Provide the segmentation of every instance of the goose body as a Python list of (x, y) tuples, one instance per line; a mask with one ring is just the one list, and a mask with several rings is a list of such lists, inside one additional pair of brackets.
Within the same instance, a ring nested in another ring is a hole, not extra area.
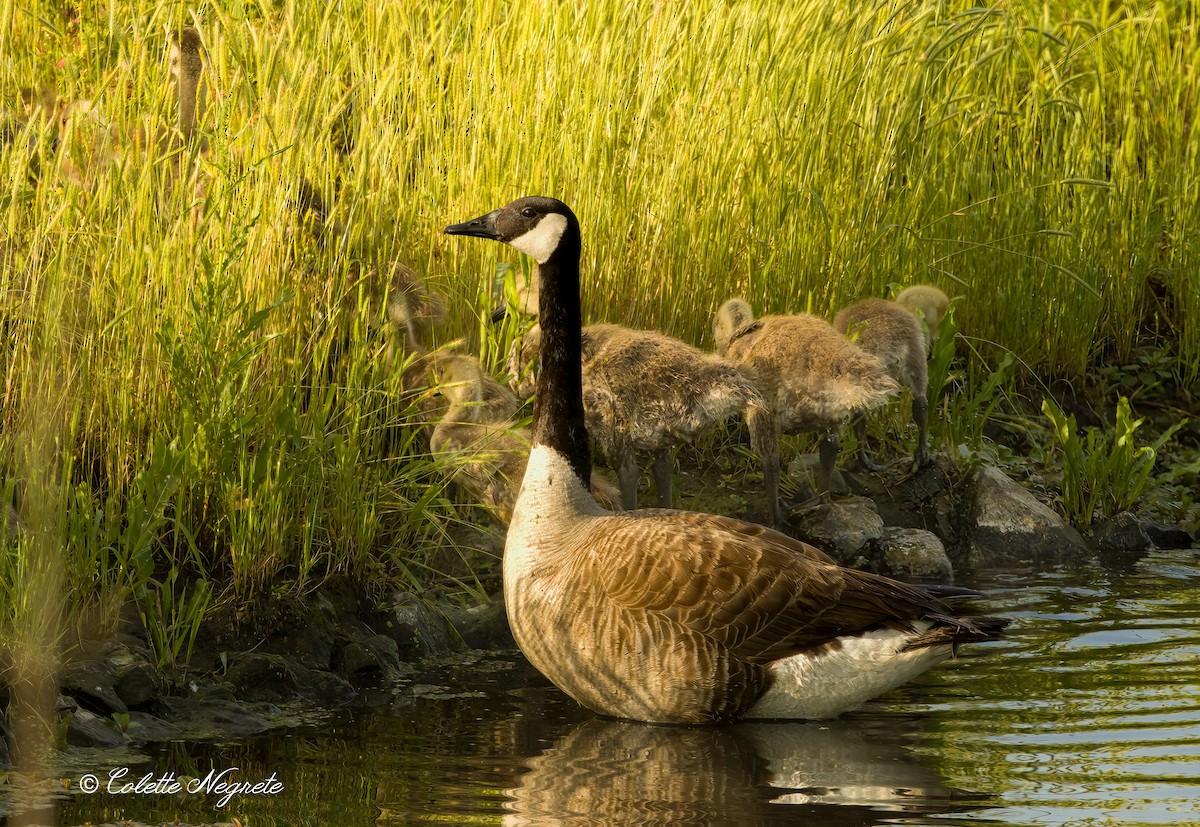
[[(889, 375), (912, 392), (912, 417), (918, 428), (918, 441), (913, 460), (922, 465), (927, 459), (928, 402), (927, 398), (928, 374), (925, 343), (920, 321), (913, 312), (896, 302), (875, 298), (869, 298), (854, 303), (839, 311), (833, 323), (836, 330), (849, 338), (860, 348), (878, 358)], [(860, 416), (856, 423), (861, 460), (867, 468), (878, 468), (866, 451), (865, 421)]]
[(952, 653), (957, 643), (994, 638), (1007, 622), (1002, 619), (958, 617), (926, 591), (873, 575), (842, 568), (816, 549), (760, 526), (718, 516), (657, 509), (614, 514), (598, 506), (586, 488), (591, 459), (584, 423), (579, 286), (580, 235), (577, 220), (566, 204), (547, 198), (524, 198), (477, 219), (448, 227), (447, 233), (499, 239), (536, 258), (541, 268), (541, 345), (531, 453), (506, 542), (503, 566), (507, 611), (515, 639), (531, 662), (559, 687), (585, 706), (604, 714), (653, 722), (712, 723), (747, 717), (813, 718), (831, 716), (899, 683)]

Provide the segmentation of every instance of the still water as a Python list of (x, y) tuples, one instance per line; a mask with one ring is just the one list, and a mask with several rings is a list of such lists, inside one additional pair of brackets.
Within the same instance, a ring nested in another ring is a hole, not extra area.
[(214, 796), (72, 794), (60, 803), (59, 824), (234, 822), (248, 825), (567, 824), (626, 825), (1122, 825), (1200, 824), (1200, 550), (1162, 552), (1121, 568), (1093, 565), (1054, 572), (983, 574), (970, 584), (987, 591), (977, 609), (1015, 618), (1006, 641), (970, 647), (918, 681), (834, 722), (750, 724), (704, 729), (648, 726), (600, 719), (575, 706), (517, 659), (490, 657), (429, 670), (406, 688), (400, 699), (368, 712), (345, 713), (288, 733), (223, 745), (171, 744), (134, 772), (202, 776), (211, 768), (237, 767), (240, 779), (259, 780), (274, 774), (284, 789), (274, 795), (239, 795), (217, 810)]

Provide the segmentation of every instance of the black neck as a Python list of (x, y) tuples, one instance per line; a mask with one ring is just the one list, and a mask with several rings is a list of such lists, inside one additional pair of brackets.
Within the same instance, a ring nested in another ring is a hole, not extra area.
[(584, 420), (581, 367), (581, 307), (579, 285), (579, 260), (581, 245), (577, 227), (572, 226), (567, 229), (553, 255), (539, 266), (539, 321), (541, 336), (539, 357), (540, 365), (535, 393), (533, 435), (534, 444), (546, 445), (564, 456), (585, 486), (589, 485), (591, 473), (591, 454)]

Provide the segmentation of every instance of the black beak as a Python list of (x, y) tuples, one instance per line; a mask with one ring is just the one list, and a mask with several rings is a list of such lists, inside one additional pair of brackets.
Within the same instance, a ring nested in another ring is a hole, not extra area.
[(491, 314), (491, 321), (493, 324), (497, 324), (503, 321), (507, 315), (507, 302), (496, 307)]
[(495, 220), (500, 210), (495, 210), (485, 215), (462, 223), (447, 226), (444, 231), (447, 234), (468, 236), (499, 240), (500, 234), (496, 227)]

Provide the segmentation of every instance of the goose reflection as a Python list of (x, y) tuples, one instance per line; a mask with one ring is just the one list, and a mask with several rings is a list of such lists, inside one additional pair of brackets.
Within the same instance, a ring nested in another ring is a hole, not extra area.
[(943, 779), (919, 762), (916, 756), (887, 737), (863, 737), (861, 722), (757, 723), (698, 729), (649, 725), (595, 718), (576, 727), (553, 746), (531, 760), (517, 787), (509, 789), (505, 825), (606, 824), (649, 825), (688, 824), (758, 824), (793, 823), (798, 819), (826, 825), (870, 825), (895, 814), (934, 814), (975, 809), (983, 796), (947, 787)]

